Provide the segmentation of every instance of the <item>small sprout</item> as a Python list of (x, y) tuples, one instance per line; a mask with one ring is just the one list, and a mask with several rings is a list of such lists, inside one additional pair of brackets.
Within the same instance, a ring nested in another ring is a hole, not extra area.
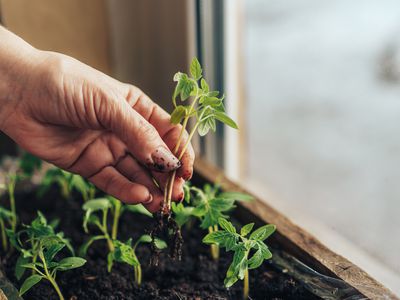
[[(113, 240), (115, 251), (108, 254), (108, 269), (110, 272), (114, 261), (128, 264), (134, 268), (135, 284), (140, 285), (142, 281), (142, 273), (140, 261), (138, 259), (135, 252), (137, 247), (140, 243), (151, 243), (152, 239), (150, 235), (142, 235), (136, 242), (132, 247), (132, 239), (130, 239), (124, 243), (117, 240)], [(167, 244), (163, 241), (159, 239), (154, 239), (154, 245), (159, 249), (163, 249), (167, 247)]]
[(228, 288), (240, 280), (244, 280), (243, 298), (247, 300), (249, 293), (249, 270), (258, 268), (266, 260), (270, 259), (272, 255), (264, 241), (276, 230), (276, 226), (271, 224), (265, 225), (253, 231), (254, 223), (248, 224), (242, 227), (239, 233), (237, 233), (236, 229), (231, 222), (227, 221), (226, 219), (220, 218), (219, 223), (221, 230), (210, 233), (203, 238), (203, 242), (207, 244), (215, 244), (226, 249), (226, 251), (233, 251), (234, 254), (232, 262), (227, 271), (225, 280), (224, 281), (225, 286)]
[(5, 186), (8, 193), (11, 214), (10, 219), (10, 223), (11, 229), (14, 233), (16, 231), (17, 221), (16, 207), (15, 198), (15, 187), (17, 182), (20, 178), (21, 177), (16, 174), (18, 173), (8, 173), (6, 177), (6, 182)]
[(60, 299), (64, 299), (56, 280), (56, 273), (59, 271), (65, 271), (80, 267), (87, 261), (78, 257), (67, 257), (60, 260), (55, 260), (56, 255), (66, 247), (73, 255), (74, 252), (69, 240), (65, 238), (62, 232), (55, 233), (54, 224), (48, 224), (46, 219), (42, 213), (38, 212), (38, 217), (32, 221), (30, 225), (24, 225), (24, 229), (14, 234), (11, 230), (6, 230), (11, 242), (17, 250), (21, 253), (17, 261), (15, 269), (15, 276), (20, 280), (26, 269), (32, 269), (32, 275), (25, 279), (20, 289), (21, 296), (43, 279), (48, 280), (56, 291)]
[[(196, 187), (190, 187), (190, 191), (195, 195), (191, 199), (191, 204), (194, 206), (190, 213), (201, 221), (200, 227), (203, 229), (208, 229), (209, 233), (218, 231), (219, 218), (227, 219), (229, 217), (227, 213), (237, 206), (235, 206), (235, 201), (249, 201), (254, 200), (252, 196), (246, 194), (234, 192), (225, 192), (221, 193), (218, 186), (213, 186), (206, 184), (203, 189), (203, 190)], [(219, 247), (215, 244), (211, 244), (210, 249), (212, 258), (216, 261), (219, 257)]]
[[(80, 252), (81, 256), (85, 256), (88, 249), (94, 241), (106, 239), (110, 253), (114, 251), (114, 247), (111, 236), (108, 231), (107, 220), (108, 213), (113, 204), (114, 203), (107, 198), (96, 198), (88, 201), (84, 203), (82, 207), (85, 212), (83, 223), (84, 232), (89, 233), (88, 225), (94, 225), (102, 234), (90, 237), (88, 241), (81, 246)], [(98, 214), (95, 213), (100, 213), (100, 217)]]
[(52, 168), (47, 171), (43, 177), (41, 185), (39, 189), (39, 196), (41, 196), (49, 190), (53, 184), (57, 184), (61, 190), (61, 194), (64, 199), (69, 199), (73, 190), (75, 190), (80, 193), (82, 197), (85, 202), (95, 197), (96, 189), (92, 184), (88, 182), (79, 175), (74, 174), (63, 170), (58, 168)]

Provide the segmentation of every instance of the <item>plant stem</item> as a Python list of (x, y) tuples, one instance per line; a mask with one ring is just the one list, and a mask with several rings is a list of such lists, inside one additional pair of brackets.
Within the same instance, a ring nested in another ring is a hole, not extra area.
[(117, 239), (118, 226), (119, 222), (120, 212), (121, 206), (120, 202), (116, 202), (116, 206), (115, 207), (113, 220), (112, 231), (111, 237), (113, 240)]
[(64, 300), (64, 298), (58, 285), (54, 279), (49, 272), (47, 266), (45, 259), (41, 259), (43, 264), (44, 272), (45, 270), (45, 275), (48, 281), (52, 284), (58, 295), (60, 300)]
[(249, 273), (247, 267), (244, 272), (244, 280), (243, 295), (243, 299), (248, 299), (249, 295)]
[(4, 220), (2, 219), (0, 219), (0, 223), (2, 239), (2, 246), (4, 251), (6, 251), (8, 247), (6, 233), (5, 234), (5, 229)]
[(138, 286), (140, 286), (142, 281), (142, 272), (140, 264), (136, 266), (134, 266), (135, 276), (135, 281)]
[(104, 209), (103, 212), (102, 226), (102, 230), (107, 241), (108, 249), (109, 247), (110, 252), (114, 252), (115, 249), (111, 238), (110, 237), (108, 233), (107, 223), (107, 219), (108, 209)]
[(8, 184), (8, 190), (10, 203), (11, 213), (12, 211), (11, 224), (11, 228), (14, 233), (15, 233), (16, 229), (17, 219), (16, 214), (15, 197), (14, 193), (15, 191), (16, 177), (14, 176), (10, 176), (10, 181)]
[[(211, 244), (210, 247), (211, 257), (212, 255), (213, 260), (215, 260), (215, 261), (219, 259), (219, 249), (218, 245), (214, 244)], [(213, 227), (210, 226), (208, 229), (209, 233), (211, 233), (215, 231), (213, 228)]]

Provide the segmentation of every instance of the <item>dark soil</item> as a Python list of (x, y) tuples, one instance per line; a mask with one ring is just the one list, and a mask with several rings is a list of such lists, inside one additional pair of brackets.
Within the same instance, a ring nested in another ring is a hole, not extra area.
[[(107, 247), (105, 242), (101, 241), (95, 242), (89, 250), (86, 265), (81, 268), (65, 272), (58, 272), (57, 280), (66, 299), (92, 300), (99, 299), (229, 299), (242, 299), (242, 282), (238, 283), (228, 290), (222, 285), (229, 263), (230, 255), (221, 250), (221, 259), (217, 263), (211, 259), (208, 246), (202, 244), (201, 240), (206, 233), (194, 225), (189, 231), (185, 227), (182, 232), (184, 240), (182, 257), (181, 261), (171, 260), (167, 254), (162, 253), (157, 267), (150, 266), (150, 249), (148, 245), (138, 246), (138, 256), (143, 268), (143, 284), (139, 287), (134, 284), (134, 272), (132, 268), (124, 264), (115, 263), (111, 273), (107, 273), (106, 264)], [(48, 220), (60, 219), (59, 230), (63, 231), (77, 249), (88, 237), (82, 230), (82, 212), (81, 208), (82, 201), (79, 196), (66, 200), (61, 198), (54, 188), (42, 199), (37, 199), (34, 192), (17, 197), (17, 207), (22, 223), (29, 223), (36, 215), (37, 210), (43, 212)], [(259, 269), (250, 271), (250, 299), (305, 299), (309, 300), (318, 299), (286, 274), (281, 273), (273, 267), (272, 263), (266, 262)], [(152, 219), (142, 215), (125, 212), (120, 221), (119, 239), (124, 241), (132, 236), (134, 240), (145, 231), (149, 232), (154, 223)], [(47, 300), (58, 299), (56, 293), (46, 281), (42, 281), (24, 295), (24, 299)], [(14, 275), (14, 266), (18, 253), (15, 252), (8, 257), (2, 254), (3, 270), (16, 287), (20, 287), (22, 282), (18, 282)]]

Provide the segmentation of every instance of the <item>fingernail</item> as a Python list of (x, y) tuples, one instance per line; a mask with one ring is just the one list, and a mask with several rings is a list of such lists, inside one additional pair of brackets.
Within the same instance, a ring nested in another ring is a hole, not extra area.
[(179, 197), (179, 201), (178, 199), (179, 202), (183, 202), (184, 198), (184, 193), (182, 192)]
[(181, 166), (181, 162), (172, 154), (172, 152), (164, 147), (159, 147), (153, 152), (151, 156), (152, 160), (149, 164), (151, 165), (151, 167), (157, 171), (164, 172), (169, 172), (177, 169)]
[(143, 204), (148, 204), (152, 202), (153, 201), (153, 197), (152, 194), (149, 194), (149, 197), (147, 201), (143, 202)]

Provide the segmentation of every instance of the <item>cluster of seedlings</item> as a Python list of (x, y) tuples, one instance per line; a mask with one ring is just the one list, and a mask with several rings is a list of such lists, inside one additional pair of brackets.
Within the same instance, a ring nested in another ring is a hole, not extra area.
[[(243, 297), (247, 300), (249, 292), (249, 270), (257, 268), (266, 260), (273, 257), (264, 241), (275, 231), (275, 225), (266, 225), (254, 230), (254, 223), (244, 225), (239, 231), (229, 220), (229, 215), (235, 207), (236, 201), (251, 201), (252, 197), (242, 193), (224, 192), (217, 186), (205, 185), (203, 189), (193, 186), (188, 183), (184, 186), (185, 197), (182, 203), (171, 202), (172, 189), (176, 175), (175, 171), (171, 173), (164, 190), (164, 200), (159, 212), (153, 216), (141, 205), (125, 205), (115, 198), (97, 191), (95, 187), (80, 176), (55, 168), (49, 169), (44, 176), (38, 190), (38, 197), (42, 196), (51, 186), (57, 186), (63, 198), (67, 201), (71, 201), (72, 192), (79, 193), (82, 199), (83, 220), (82, 229), (89, 236), (76, 253), (68, 238), (61, 232), (57, 231), (58, 220), (49, 222), (40, 211), (30, 224), (21, 224), (18, 218), (15, 205), (15, 187), (18, 181), (30, 178), (36, 169), (41, 168), (41, 161), (29, 154), (25, 154), (20, 160), (19, 169), (8, 174), (3, 188), (8, 196), (8, 208), (0, 206), (0, 220), (1, 242), (3, 253), (18, 251), (19, 257), (15, 266), (15, 277), (21, 281), (20, 294), (22, 295), (42, 280), (48, 280), (61, 300), (64, 298), (56, 279), (57, 272), (62, 272), (81, 267), (86, 263), (85, 257), (92, 244), (100, 242), (108, 243), (107, 268), (110, 273), (114, 263), (123, 263), (132, 266), (135, 284), (140, 285), (142, 281), (142, 273), (141, 264), (136, 254), (136, 250), (139, 244), (148, 244), (156, 254), (166, 248), (179, 248), (182, 225), (189, 230), (194, 226), (199, 226), (204, 232), (203, 243), (210, 246), (210, 257), (218, 262), (221, 248), (233, 252), (232, 261), (226, 273), (224, 284), (228, 288), (239, 280), (243, 280)], [(183, 125), (174, 152), (177, 157), (181, 159), (195, 133), (204, 136), (211, 130), (216, 131), (216, 122), (220, 121), (229, 126), (237, 129), (236, 123), (226, 115), (223, 103), (223, 96), (219, 98), (219, 92), (210, 90), (208, 84), (202, 76), (202, 69), (196, 57), (190, 65), (190, 75), (178, 72), (173, 78), (177, 83), (172, 99), (175, 108), (171, 116), (171, 123)], [(154, 226), (150, 229), (149, 234), (145, 233), (135, 240), (122, 241), (118, 239), (118, 227), (121, 215), (125, 213), (140, 213), (154, 219)], [(182, 145), (184, 131), (188, 125), (190, 119), (194, 120), (187, 141)], [(177, 104), (178, 96), (182, 102), (192, 99), (189, 105)], [(180, 250), (175, 249), (171, 252), (179, 255), (170, 255), (179, 259)]]

